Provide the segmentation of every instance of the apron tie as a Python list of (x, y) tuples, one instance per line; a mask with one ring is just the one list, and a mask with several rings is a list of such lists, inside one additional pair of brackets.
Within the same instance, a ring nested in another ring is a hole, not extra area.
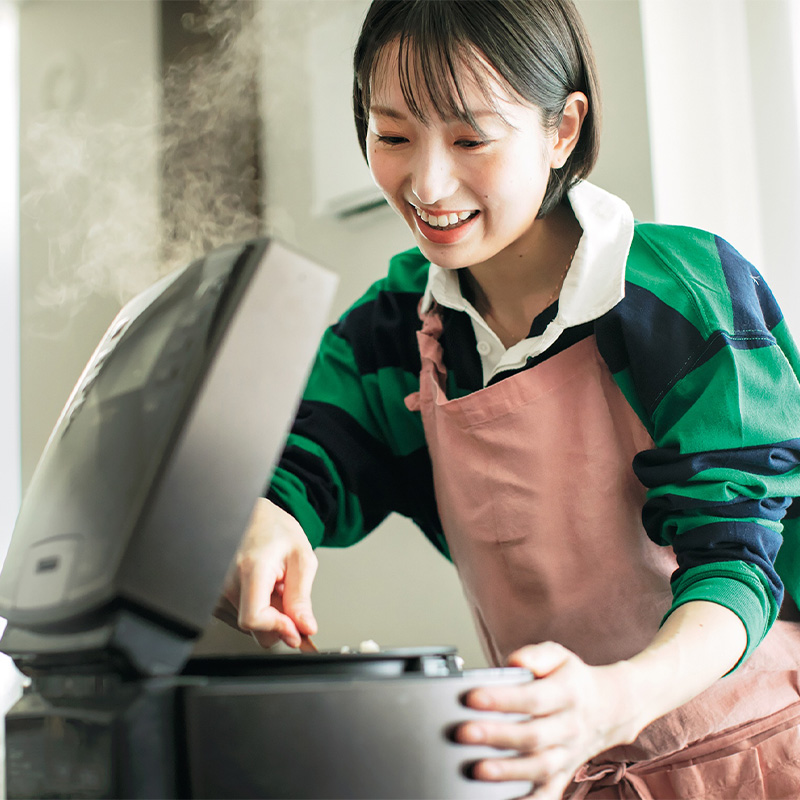
[(573, 778), (573, 782), (577, 785), (575, 792), (570, 796), (570, 800), (582, 800), (596, 787), (605, 787), (616, 786), (621, 800), (653, 800), (653, 796), (649, 791), (644, 781), (631, 770), (626, 763), (621, 762), (603, 763), (595, 763), (589, 762), (581, 767)]

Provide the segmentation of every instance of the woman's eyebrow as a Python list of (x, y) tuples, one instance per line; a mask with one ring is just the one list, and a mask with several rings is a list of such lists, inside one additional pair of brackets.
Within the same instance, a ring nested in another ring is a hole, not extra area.
[[(403, 121), (408, 118), (406, 114), (392, 107), (380, 105), (371, 105), (369, 111), (370, 115), (384, 116), (393, 119)], [(475, 120), (489, 117), (493, 117), (503, 119), (497, 112), (490, 109), (481, 109), (470, 113)], [(448, 116), (443, 118), (446, 123), (463, 121), (454, 116)]]
[(369, 111), (370, 115), (377, 115), (399, 120), (403, 120), (407, 119), (406, 115), (394, 108), (380, 105), (371, 105)]

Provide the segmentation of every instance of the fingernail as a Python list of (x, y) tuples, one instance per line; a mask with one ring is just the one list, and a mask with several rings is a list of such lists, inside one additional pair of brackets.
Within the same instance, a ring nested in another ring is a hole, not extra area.
[(285, 631), (282, 637), (285, 644), (290, 647), (295, 648), (299, 647), (301, 642), (301, 638), (299, 634), (295, 631)]
[(302, 627), (308, 631), (313, 634), (317, 631), (317, 624), (313, 616), (307, 614), (303, 614), (298, 617), (298, 621)]
[(462, 740), (471, 743), (482, 743), (485, 739), (485, 733), (483, 729), (477, 726), (469, 725), (462, 729)]
[(498, 779), (501, 775), (501, 771), (498, 765), (493, 762), (483, 762), (480, 767), (480, 772), (483, 777), (487, 779)]

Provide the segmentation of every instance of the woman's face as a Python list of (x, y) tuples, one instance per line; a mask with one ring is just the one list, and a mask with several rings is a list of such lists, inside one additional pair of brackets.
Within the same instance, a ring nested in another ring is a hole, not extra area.
[(468, 124), (457, 119), (441, 119), (436, 110), (423, 104), (426, 120), (424, 124), (411, 113), (404, 100), (397, 68), (397, 45), (389, 45), (379, 62), (372, 88), (366, 149), (372, 176), (390, 204), (409, 225), (424, 256), (443, 268), (475, 267), (491, 261), (521, 258), (533, 244), (537, 217), (545, 192), (551, 167), (561, 166), (567, 157), (559, 147), (559, 132), (549, 135), (543, 130), (538, 109), (514, 99), (496, 80), (493, 108), (475, 82), (464, 80), (465, 102), (483, 131), (483, 137)]

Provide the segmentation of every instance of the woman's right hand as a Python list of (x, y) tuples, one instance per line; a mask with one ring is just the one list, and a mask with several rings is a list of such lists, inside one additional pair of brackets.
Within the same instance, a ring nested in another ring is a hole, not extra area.
[(265, 498), (258, 498), (247, 529), (228, 573), (215, 616), (252, 635), (265, 648), (281, 640), (291, 647), (300, 647), (302, 635), (313, 635), (318, 631), (311, 604), (311, 589), (317, 566), (317, 559), (305, 534), (297, 521), (289, 514)]

